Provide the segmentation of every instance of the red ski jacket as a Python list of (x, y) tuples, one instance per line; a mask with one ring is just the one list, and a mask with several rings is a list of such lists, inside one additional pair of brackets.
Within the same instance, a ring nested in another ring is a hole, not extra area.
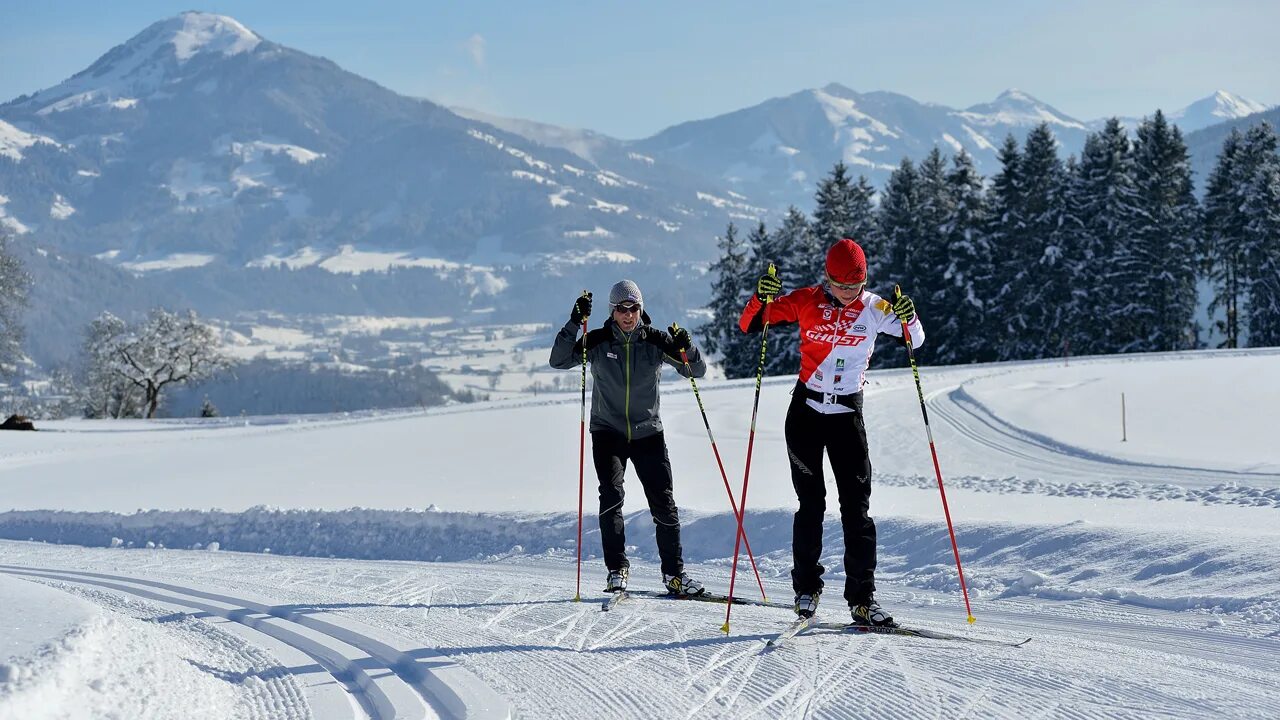
[[(798, 289), (778, 297), (766, 305), (754, 294), (744, 308), (738, 325), (743, 332), (758, 331), (767, 317), (770, 327), (794, 323), (799, 325), (801, 364), (798, 378), (810, 390), (828, 396), (850, 395), (861, 391), (878, 334), (882, 333), (898, 338), (902, 338), (902, 325), (892, 310), (888, 301), (865, 289), (851, 304), (840, 307), (821, 285)], [(809, 405), (822, 412), (846, 412), (851, 410), (829, 397), (825, 403), (810, 399)], [(919, 348), (926, 337), (918, 316), (908, 326), (913, 346)]]

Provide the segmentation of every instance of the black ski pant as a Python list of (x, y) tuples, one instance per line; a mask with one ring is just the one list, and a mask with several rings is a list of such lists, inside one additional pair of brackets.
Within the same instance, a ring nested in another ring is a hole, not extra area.
[(826, 489), (822, 459), (825, 448), (835, 477), (845, 546), (844, 559), (846, 578), (844, 597), (851, 604), (862, 604), (874, 594), (874, 572), (876, 565), (876, 533), (874, 521), (868, 514), (869, 509), (871, 469), (861, 403), (855, 412), (824, 414), (812, 409), (799, 393), (794, 393), (785, 422), (785, 435), (793, 484), (799, 503), (793, 526), (793, 588), (797, 594), (820, 591), (823, 587), (822, 573), (826, 570), (819, 562), (823, 541), (823, 521), (826, 508)]
[(599, 518), (604, 557), (607, 568), (611, 571), (630, 566), (626, 556), (625, 526), (622, 506), (624, 498), (624, 475), (628, 461), (632, 462), (645, 493), (651, 514), (656, 526), (656, 540), (663, 573), (667, 575), (680, 575), (683, 569), (678, 511), (673, 495), (673, 477), (663, 432), (628, 442), (627, 437), (612, 431), (592, 431), (592, 455), (599, 482), (600, 511)]

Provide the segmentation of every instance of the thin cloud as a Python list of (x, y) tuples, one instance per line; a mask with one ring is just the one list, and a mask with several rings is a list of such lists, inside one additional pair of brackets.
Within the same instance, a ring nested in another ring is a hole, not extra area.
[(483, 70), (486, 63), (486, 41), (483, 36), (477, 33), (468, 38), (464, 44), (464, 48), (471, 58), (476, 67)]

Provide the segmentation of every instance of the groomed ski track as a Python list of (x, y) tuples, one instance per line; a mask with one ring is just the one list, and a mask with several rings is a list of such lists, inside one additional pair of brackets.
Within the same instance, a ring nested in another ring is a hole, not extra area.
[[(1131, 608), (1094, 600), (1056, 604), (1023, 597), (1001, 602), (999, 611), (978, 605), (978, 626), (967, 628), (954, 596), (886, 589), (879, 593), (896, 614), (923, 628), (1017, 640), (1032, 634), (1036, 641), (1020, 649), (891, 636), (804, 634), (765, 654), (765, 640), (789, 623), (790, 613), (774, 608), (735, 606), (730, 634), (720, 633), (724, 606), (636, 596), (608, 613), (599, 612), (602, 596), (585, 578), (583, 603), (572, 602), (573, 564), (562, 559), (535, 558), (481, 565), (275, 558), (227, 553), (87, 549), (0, 542), (0, 572), (60, 588), (102, 603), (104, 597), (124, 597), (164, 612), (190, 613), (276, 657), (275, 676), (294, 678), (314, 718), (553, 717), (604, 712), (612, 717), (651, 718), (656, 707), (675, 717), (864, 718), (1069, 716), (1083, 718), (1175, 716), (1266, 717), (1279, 703), (1280, 641), (1206, 627), (1202, 615)], [(819, 617), (843, 622), (845, 611), (837, 597), (827, 598)], [(634, 566), (633, 584), (659, 576), (655, 567)], [(720, 567), (696, 567), (699, 576), (722, 583)], [(781, 598), (786, 588), (774, 581), (767, 588)]]

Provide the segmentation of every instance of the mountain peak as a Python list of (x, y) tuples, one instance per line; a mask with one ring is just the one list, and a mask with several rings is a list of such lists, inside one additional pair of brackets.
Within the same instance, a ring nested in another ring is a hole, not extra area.
[(1085, 125), (1032, 96), (1016, 88), (1009, 88), (1001, 93), (991, 102), (972, 106), (958, 115), (978, 124), (988, 125), (1001, 123), (1017, 126), (1032, 126), (1044, 122), (1057, 126), (1085, 130)]
[(1267, 110), (1268, 105), (1219, 89), (1213, 93), (1196, 101), (1185, 107), (1167, 114), (1169, 118), (1178, 124), (1185, 133), (1216, 123), (1243, 117)]
[(223, 55), (232, 55), (252, 51), (261, 42), (262, 38), (235, 19), (227, 16), (195, 11), (187, 11), (176, 16), (153, 24), (128, 43), (131, 44), (140, 40), (150, 45), (158, 38), (162, 44), (172, 44), (178, 62), (183, 62), (202, 52), (217, 52)]
[(88, 68), (56, 86), (39, 92), (23, 101), (23, 105), (42, 115), (85, 107), (105, 107), (130, 108), (140, 98), (144, 98), (187, 74), (184, 67), (195, 58), (202, 56), (228, 57), (254, 51), (265, 40), (232, 17), (194, 11), (188, 11), (152, 24), (124, 43), (111, 49)]
[(998, 95), (994, 102), (997, 104), (1017, 104), (1038, 106), (1043, 104), (1042, 102), (1030, 95), (1016, 88), (1009, 88)]

